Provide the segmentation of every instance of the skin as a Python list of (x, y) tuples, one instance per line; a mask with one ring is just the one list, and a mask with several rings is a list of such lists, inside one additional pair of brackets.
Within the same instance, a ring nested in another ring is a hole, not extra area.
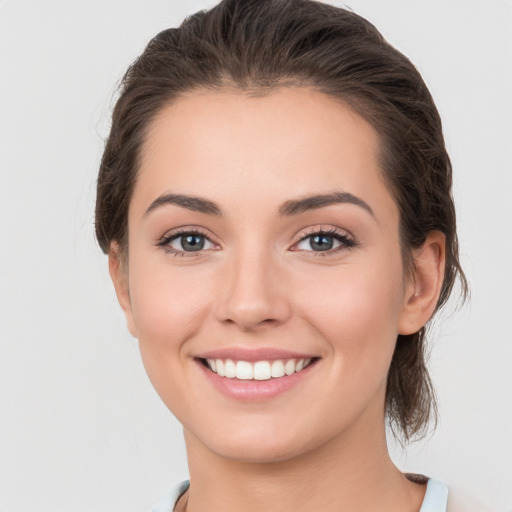
[[(235, 511), (419, 511), (426, 487), (409, 482), (390, 461), (385, 440), (384, 409), (386, 378), (397, 335), (415, 332), (429, 320), (437, 301), (444, 270), (444, 236), (438, 232), (430, 233), (423, 247), (414, 251), (415, 275), (406, 275), (401, 257), (398, 210), (377, 166), (378, 137), (370, 125), (353, 111), (321, 93), (307, 88), (282, 88), (258, 98), (233, 90), (190, 92), (161, 111), (150, 127), (142, 154), (142, 164), (129, 209), (128, 255), (120, 255), (115, 242), (109, 255), (110, 271), (131, 333), (138, 338), (144, 365), (158, 394), (183, 425), (188, 454), (191, 488), (178, 506), (190, 512)], [(320, 359), (295, 387), (271, 399), (248, 403), (227, 397), (211, 385), (195, 358), (204, 351), (230, 347), (271, 347), (313, 354)], [(335, 192), (349, 193), (365, 202), (372, 211), (353, 203), (332, 204), (285, 217), (278, 210), (286, 201)], [(151, 204), (164, 194), (189, 194), (217, 203), (223, 215), (201, 213), (173, 204), (163, 204), (146, 213)], [(177, 229), (199, 229), (207, 238), (204, 249), (187, 257), (178, 238), (163, 248), (158, 242)], [(353, 242), (352, 246), (341, 243), (324, 252), (313, 249), (309, 235), (320, 230), (334, 230)], [(169, 245), (181, 254), (169, 253)]]

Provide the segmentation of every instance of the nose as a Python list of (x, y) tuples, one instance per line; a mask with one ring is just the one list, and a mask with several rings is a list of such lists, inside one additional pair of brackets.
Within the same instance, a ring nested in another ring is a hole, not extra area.
[(291, 315), (291, 309), (282, 275), (276, 261), (270, 255), (263, 252), (247, 251), (244, 255), (240, 255), (233, 261), (226, 262), (228, 269), (223, 278), (217, 301), (216, 313), (218, 320), (225, 324), (235, 325), (244, 332), (257, 332), (269, 327), (279, 325), (286, 321)]

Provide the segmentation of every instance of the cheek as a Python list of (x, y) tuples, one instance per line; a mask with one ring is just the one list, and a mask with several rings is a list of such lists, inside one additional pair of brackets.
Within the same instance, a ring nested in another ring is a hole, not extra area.
[(193, 273), (174, 268), (169, 265), (139, 265), (133, 264), (134, 272), (130, 274), (130, 291), (134, 321), (137, 328), (140, 349), (144, 364), (152, 381), (158, 380), (158, 374), (162, 373), (168, 379), (171, 374), (169, 370), (175, 365), (186, 358), (186, 341), (192, 338), (198, 333), (214, 297), (212, 280), (197, 272)]
[(307, 290), (307, 293), (302, 292), (302, 313), (308, 324), (314, 327), (323, 339), (327, 340), (335, 368), (343, 375), (351, 377), (356, 387), (371, 375), (385, 380), (398, 334), (398, 322), (403, 303), (403, 284), (400, 258), (383, 258), (380, 264), (376, 262), (372, 265), (362, 265), (357, 268), (342, 268), (324, 277), (310, 274), (297, 289)]
[(193, 329), (194, 321), (197, 314), (198, 301), (189, 300), (190, 296), (188, 292), (179, 288), (178, 283), (165, 280), (154, 282), (147, 280), (139, 287), (136, 282), (131, 289), (132, 295), (132, 304), (135, 322), (138, 328), (139, 335), (143, 339), (150, 338), (156, 344), (163, 343), (167, 344), (181, 332)]

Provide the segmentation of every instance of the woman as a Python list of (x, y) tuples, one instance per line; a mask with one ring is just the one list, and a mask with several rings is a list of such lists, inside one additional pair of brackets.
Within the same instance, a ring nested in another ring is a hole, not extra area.
[(446, 511), (447, 486), (419, 475), (404, 475), (391, 461), (386, 447), (385, 420), (406, 440), (422, 434), (435, 414), (434, 396), (424, 360), (425, 324), (447, 300), (457, 276), (466, 284), (459, 264), (449, 158), (445, 150), (440, 119), (427, 87), (412, 64), (388, 44), (370, 23), (351, 12), (307, 0), (229, 0), (187, 19), (180, 28), (159, 33), (125, 75), (100, 169), (96, 213), (96, 231), (100, 245), (109, 258), (110, 272), (131, 333), (138, 338), (144, 365), (157, 392), (183, 425), (191, 479), (175, 488), (156, 509), (195, 512), (209, 510)]

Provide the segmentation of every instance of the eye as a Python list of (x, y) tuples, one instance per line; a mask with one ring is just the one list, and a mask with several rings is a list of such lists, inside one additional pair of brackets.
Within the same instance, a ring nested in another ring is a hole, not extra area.
[(168, 252), (177, 256), (195, 256), (199, 252), (205, 250), (217, 249), (219, 247), (211, 241), (205, 234), (195, 230), (182, 230), (164, 236), (158, 245), (162, 247)]
[(334, 228), (330, 229), (319, 229), (317, 228), (305, 236), (296, 244), (293, 246), (292, 250), (296, 250), (320, 253), (336, 253), (341, 250), (348, 249), (355, 246), (355, 240), (349, 235)]

